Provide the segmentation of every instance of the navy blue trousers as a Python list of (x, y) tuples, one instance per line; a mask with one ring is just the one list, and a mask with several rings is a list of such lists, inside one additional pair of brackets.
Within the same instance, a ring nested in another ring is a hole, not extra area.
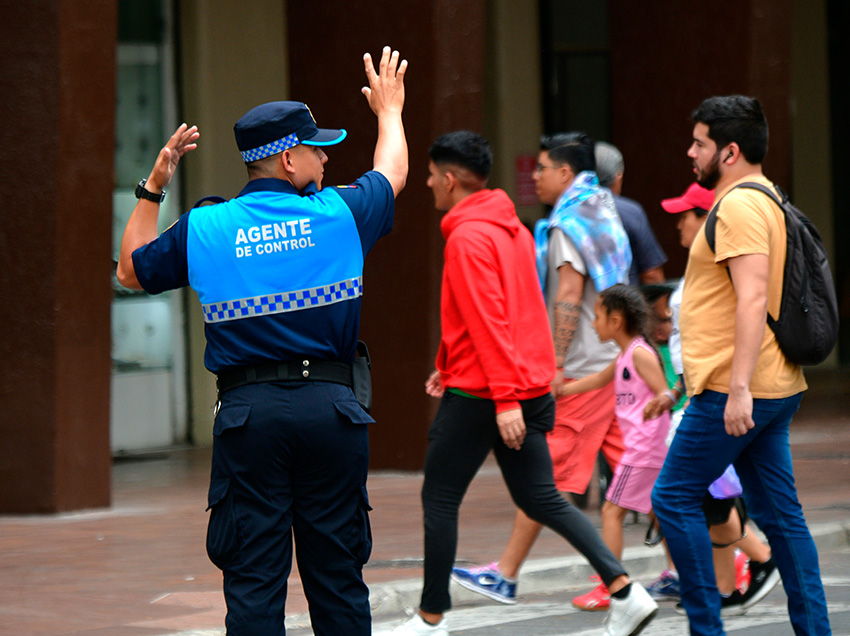
[(371, 620), (367, 587), (362, 578), (362, 568), (372, 551), (366, 484), (368, 464), (368, 424), (374, 422), (358, 404), (348, 386), (322, 382), (298, 383), (265, 383), (240, 387), (224, 393), (215, 422), (209, 504), (211, 510), (207, 538), (207, 552), (213, 563), (223, 570), (227, 636), (283, 636), (287, 582), (291, 569), (294, 536), (298, 568), (309, 607), (314, 633), (321, 636), (371, 635)]

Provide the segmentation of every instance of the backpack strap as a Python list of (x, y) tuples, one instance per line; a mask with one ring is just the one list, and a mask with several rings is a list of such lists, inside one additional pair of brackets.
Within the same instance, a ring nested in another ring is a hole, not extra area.
[(788, 196), (783, 190), (774, 184), (774, 188), (779, 192), (780, 197), (770, 188), (761, 183), (753, 182), (745, 182), (737, 185), (732, 188), (713, 206), (706, 219), (705, 226), (705, 233), (708, 244), (712, 252), (716, 254), (715, 244), (717, 212), (724, 198), (733, 190), (739, 188), (747, 188), (757, 190), (768, 196), (785, 212), (785, 205), (788, 201)]

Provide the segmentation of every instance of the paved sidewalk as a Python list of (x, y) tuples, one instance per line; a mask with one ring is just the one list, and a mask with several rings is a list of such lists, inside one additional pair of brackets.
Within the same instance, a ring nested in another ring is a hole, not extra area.
[[(209, 470), (209, 449), (171, 449), (144, 457), (116, 462), (113, 473), (113, 506), (106, 510), (37, 517), (0, 516), (0, 636), (113, 636), (223, 636), (224, 607), (220, 573), (205, 557), (206, 493)], [(792, 446), (798, 487), (806, 515), (821, 550), (847, 545), (850, 528), (850, 499), (845, 486), (850, 482), (850, 379), (846, 373), (809, 374), (812, 387), (792, 428)], [(374, 545), (372, 557), (364, 572), (376, 617), (395, 615), (417, 605), (421, 584), (422, 533), (419, 494), (422, 474), (374, 471), (369, 479)], [(472, 484), (460, 514), (459, 562), (482, 563), (496, 560), (509, 535), (515, 511), (493, 460), (489, 459)], [(560, 537), (545, 529), (521, 575), (519, 593), (563, 588), (565, 604), (572, 598), (568, 588), (588, 587), (589, 568)], [(639, 525), (628, 523), (625, 535), (627, 569), (638, 579), (648, 581), (664, 568), (663, 551), (642, 546), (646, 518), (641, 517)], [(290, 581), (287, 627), (306, 626), (306, 605), (296, 571)], [(452, 594), (457, 605), (488, 601), (456, 586)], [(587, 512), (596, 525), (601, 526), (595, 506)]]

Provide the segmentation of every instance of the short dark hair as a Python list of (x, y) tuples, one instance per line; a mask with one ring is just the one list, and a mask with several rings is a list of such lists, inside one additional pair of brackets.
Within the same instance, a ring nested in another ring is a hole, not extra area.
[(756, 98), (740, 95), (730, 96), (715, 96), (704, 100), (692, 115), (693, 123), (702, 123), (708, 126), (708, 136), (716, 143), (718, 150), (733, 142), (737, 143), (745, 159), (752, 164), (761, 164), (768, 150), (768, 124), (760, 103)]
[(490, 172), (493, 156), (492, 149), (486, 138), (479, 134), (466, 130), (459, 130), (442, 135), (434, 141), (429, 150), (429, 155), (432, 161), (438, 165), (452, 164), (465, 168), (486, 180)]
[(568, 164), (575, 174), (585, 171), (596, 171), (596, 165), (594, 149), (595, 144), (592, 138), (584, 132), (575, 131), (566, 133), (559, 133), (551, 135), (544, 135), (540, 140), (540, 149), (546, 151), (551, 159), (560, 164)]

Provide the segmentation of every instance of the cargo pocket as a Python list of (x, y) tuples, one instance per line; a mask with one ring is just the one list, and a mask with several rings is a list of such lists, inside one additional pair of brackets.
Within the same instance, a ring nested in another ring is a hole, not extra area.
[(358, 561), (361, 566), (366, 564), (371, 556), (372, 546), (372, 534), (369, 513), (372, 509), (369, 503), (367, 489), (365, 485), (361, 489), (359, 505), (357, 511), (358, 545), (355, 551), (355, 555)]
[(219, 436), (226, 430), (244, 426), (249, 418), (251, 411), (251, 405), (233, 405), (231, 406), (223, 406), (215, 417), (213, 432), (214, 436)]
[(355, 424), (371, 424), (375, 423), (374, 419), (354, 400), (339, 400), (334, 402), (334, 406), (339, 413)]
[(226, 478), (216, 478), (211, 480), (208, 498), (208, 508), (211, 512), (207, 532), (207, 538), (206, 545), (209, 558), (217, 567), (223, 570), (234, 563), (241, 547), (241, 538), (234, 508), (233, 498), (230, 488), (230, 480)]
[[(222, 570), (231, 567), (237, 562), (242, 547), (242, 539), (231, 481), (226, 472), (216, 465), (214, 456), (213, 467), (208, 496), (208, 509), (210, 513), (206, 544), (208, 556), (213, 563)], [(250, 405), (232, 405), (221, 408), (215, 419), (213, 431), (214, 436), (218, 438), (230, 431), (241, 428), (247, 423), (251, 410)], [(223, 440), (215, 443), (228, 443)]]

